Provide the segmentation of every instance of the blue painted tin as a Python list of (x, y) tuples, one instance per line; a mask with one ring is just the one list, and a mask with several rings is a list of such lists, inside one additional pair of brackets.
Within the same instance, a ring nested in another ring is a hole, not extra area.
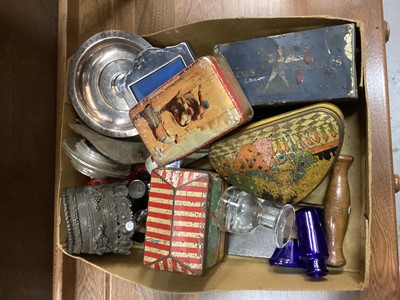
[(252, 106), (279, 105), (294, 103), (309, 103), (324, 100), (330, 100), (357, 99), (356, 55), (355, 42), (355, 24), (345, 24), (341, 25), (252, 39), (216, 45), (214, 49), (214, 55), (221, 55), (225, 57), (234, 73), (240, 85)]
[(123, 76), (117, 79), (117, 85), (125, 100), (130, 108), (134, 106), (148, 95), (192, 63), (195, 59), (193, 52), (188, 43), (182, 42), (179, 44), (163, 48), (149, 48), (139, 53), (134, 62), (131, 70)]

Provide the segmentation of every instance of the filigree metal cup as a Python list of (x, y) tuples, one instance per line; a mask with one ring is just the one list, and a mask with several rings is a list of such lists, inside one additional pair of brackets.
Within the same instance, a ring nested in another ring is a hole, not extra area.
[(124, 184), (118, 183), (111, 184), (97, 184), (81, 187), (64, 188), (61, 196), (68, 233), (67, 248), (67, 252), (71, 254), (96, 254), (101, 255), (107, 253), (130, 254), (133, 243), (131, 240), (134, 232), (134, 224), (130, 201), (128, 197), (128, 189)]

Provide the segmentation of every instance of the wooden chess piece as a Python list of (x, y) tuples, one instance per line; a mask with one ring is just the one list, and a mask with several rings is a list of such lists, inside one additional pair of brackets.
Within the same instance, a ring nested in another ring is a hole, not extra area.
[(348, 224), (351, 207), (351, 201), (348, 177), (348, 170), (354, 160), (352, 156), (348, 155), (340, 154), (332, 169), (331, 177), (326, 194), (326, 197), (324, 203), (324, 220), (329, 256), (326, 262), (327, 265), (333, 267), (342, 267), (347, 263), (343, 253), (342, 247)]

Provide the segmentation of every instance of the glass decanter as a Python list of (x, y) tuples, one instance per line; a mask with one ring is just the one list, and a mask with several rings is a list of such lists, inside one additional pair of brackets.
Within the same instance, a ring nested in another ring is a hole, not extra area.
[(293, 227), (295, 219), (295, 211), (292, 205), (288, 204), (279, 207), (274, 202), (260, 199), (234, 186), (231, 186), (224, 191), (219, 200), (216, 212), (217, 220), (217, 225), (220, 230), (233, 233), (249, 233), (253, 231), (260, 225), (264, 226), (273, 230), (273, 236), (276, 247), (281, 248), (285, 246), (290, 238), (293, 231)]

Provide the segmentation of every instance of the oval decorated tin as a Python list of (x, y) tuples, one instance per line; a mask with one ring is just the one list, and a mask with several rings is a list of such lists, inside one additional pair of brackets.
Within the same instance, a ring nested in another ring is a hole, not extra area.
[(296, 203), (302, 200), (314, 190), (323, 180), (339, 155), (344, 135), (344, 116), (338, 107), (329, 103), (321, 103), (286, 113), (254, 123), (242, 128), (239, 132), (217, 142), (210, 147), (209, 156), (210, 161), (215, 170), (232, 185), (238, 186), (245, 191), (263, 199), (270, 200), (280, 203)]

